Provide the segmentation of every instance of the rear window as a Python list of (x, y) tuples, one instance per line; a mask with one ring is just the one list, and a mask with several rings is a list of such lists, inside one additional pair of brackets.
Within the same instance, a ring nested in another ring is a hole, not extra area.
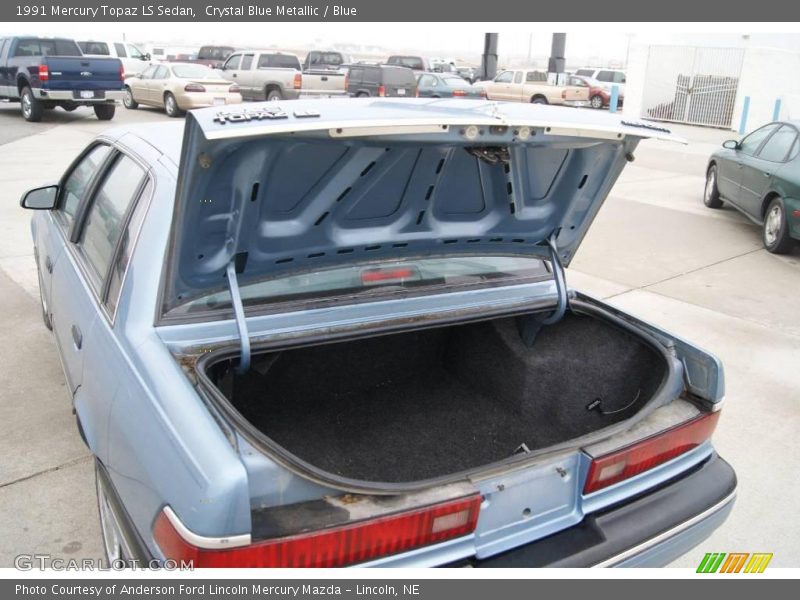
[(420, 57), (408, 56), (393, 56), (388, 59), (388, 64), (405, 66), (406, 67), (417, 70), (425, 70), (424, 63)]
[(203, 65), (176, 65), (172, 67), (172, 71), (176, 77), (181, 78), (198, 79), (203, 78), (207, 79), (214, 78), (218, 78), (214, 70)]
[(450, 87), (457, 88), (469, 88), (471, 87), (469, 83), (463, 79), (459, 77), (444, 77), (443, 80), (444, 84)]
[(309, 55), (309, 65), (313, 66), (318, 65), (324, 65), (339, 66), (345, 63), (341, 54), (334, 52), (320, 52), (318, 53), (313, 53)]
[(592, 77), (594, 74), (594, 69), (578, 69), (575, 73), (576, 75), (583, 76)]
[(398, 67), (396, 68), (388, 68), (384, 69), (384, 83), (394, 85), (405, 85), (414, 86), (416, 83), (414, 72), (407, 68)]
[(198, 52), (198, 59), (209, 60), (224, 60), (236, 50), (232, 47), (218, 46), (202, 46)]
[(274, 54), (261, 54), (258, 63), (258, 68), (286, 68), (290, 69), (301, 70), (301, 66), (298, 58), (292, 55)]
[(80, 42), (77, 42), (83, 54), (92, 55), (110, 55), (109, 47), (107, 43), (101, 42), (84, 41)]
[(82, 54), (78, 45), (73, 40), (44, 39), (36, 38), (21, 38), (17, 43), (14, 54), (15, 57), (34, 56), (81, 56)]

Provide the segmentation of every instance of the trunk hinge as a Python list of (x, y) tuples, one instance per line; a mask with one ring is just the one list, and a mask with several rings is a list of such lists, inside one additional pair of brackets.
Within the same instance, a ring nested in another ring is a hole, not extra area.
[(236, 323), (240, 338), (240, 359), (238, 371), (241, 375), (249, 370), (251, 353), (249, 335), (247, 327), (244, 309), (240, 293), (237, 276), (237, 262), (236, 258), (229, 263), (227, 270), (227, 274), (228, 284), (231, 296), (231, 301), (234, 311)]
[(559, 256), (556, 239), (560, 230), (556, 229), (545, 242), (549, 249), (551, 267), (553, 271), (558, 298), (556, 309), (552, 313), (543, 316), (538, 314), (527, 315), (519, 320), (520, 335), (524, 343), (529, 347), (533, 345), (539, 332), (543, 326), (560, 322), (569, 306), (568, 291), (564, 269)]

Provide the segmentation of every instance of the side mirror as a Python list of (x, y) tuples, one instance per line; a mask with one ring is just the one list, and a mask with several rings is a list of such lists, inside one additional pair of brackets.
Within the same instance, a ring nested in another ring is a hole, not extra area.
[(19, 201), (22, 208), (36, 210), (51, 210), (55, 207), (58, 191), (58, 185), (51, 185), (30, 189), (24, 193)]
[(148, 53), (146, 53), (139, 58), (143, 61), (150, 61), (151, 59), (151, 55)]
[(736, 150), (740, 149), (739, 148), (739, 142), (736, 140), (728, 140), (724, 142), (723, 142), (722, 146), (727, 149)]

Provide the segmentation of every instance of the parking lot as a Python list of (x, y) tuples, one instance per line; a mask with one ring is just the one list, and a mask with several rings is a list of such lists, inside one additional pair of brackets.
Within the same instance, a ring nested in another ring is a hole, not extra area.
[[(800, 494), (800, 458), (795, 437), (800, 429), (800, 293), (800, 248), (786, 256), (771, 255), (762, 247), (760, 231), (732, 209), (713, 211), (704, 207), (701, 199), (706, 159), (732, 133), (714, 129), (676, 127), (689, 141), (688, 146), (645, 141), (617, 184), (576, 257), (568, 275), (569, 284), (688, 339), (719, 355), (726, 367), (727, 399), (714, 440), (719, 453), (735, 466), (739, 479), (739, 496), (731, 518), (709, 540), (673, 564), (694, 569), (705, 552), (774, 552), (772, 567), (797, 566), (800, 550), (793, 499)], [(42, 324), (28, 215), (17, 204), (24, 189), (57, 179), (82, 147), (110, 124), (97, 121), (90, 109), (48, 111), (42, 123), (25, 123), (16, 104), (0, 104), (0, 296), (4, 299), (0, 322), (0, 360), (5, 367), (0, 374), (0, 558), (0, 566), (12, 566), (16, 554), (46, 553), (65, 558), (96, 557), (102, 555), (91, 457), (78, 436), (53, 339)], [(130, 111), (119, 106), (113, 125), (166, 120), (164, 113), (149, 109)]]

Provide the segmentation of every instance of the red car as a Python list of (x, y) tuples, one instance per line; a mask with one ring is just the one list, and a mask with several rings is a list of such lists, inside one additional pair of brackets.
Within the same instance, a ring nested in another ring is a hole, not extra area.
[[(597, 109), (608, 107), (610, 103), (611, 91), (602, 86), (603, 84), (589, 77), (573, 75), (569, 79), (569, 85), (584, 88), (588, 88), (588, 96), (586, 99), (591, 107)], [(618, 106), (622, 106), (622, 97), (620, 96), (618, 100)]]

